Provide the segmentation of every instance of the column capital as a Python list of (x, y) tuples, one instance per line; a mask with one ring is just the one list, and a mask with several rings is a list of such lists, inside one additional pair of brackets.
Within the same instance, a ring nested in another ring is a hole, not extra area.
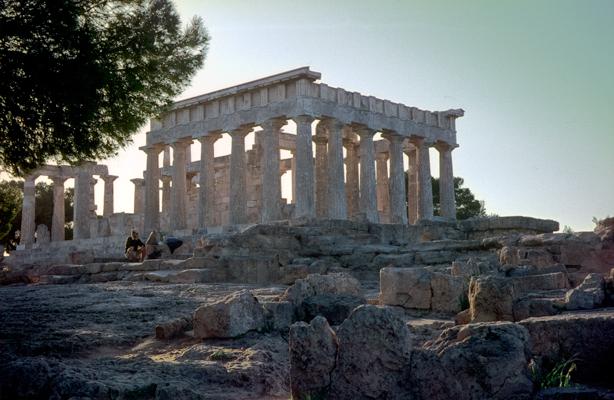
[(163, 143), (153, 143), (155, 144), (151, 144), (144, 146), (140, 147), (139, 149), (143, 151), (147, 154), (151, 154), (156, 155), (160, 153), (160, 152), (164, 150), (165, 144)]
[(210, 143), (214, 143), (219, 139), (222, 137), (222, 131), (218, 130), (214, 131), (212, 131), (207, 133), (206, 135), (196, 138), (197, 140), (201, 142), (201, 144)]
[(343, 122), (331, 117), (323, 117), (318, 125), (323, 124), (328, 130), (332, 129), (341, 130), (345, 125)]
[(312, 136), (313, 143), (323, 145), (327, 144), (328, 140), (328, 138), (324, 136), (318, 135)]
[(446, 142), (441, 141), (437, 141), (434, 145), (435, 148), (440, 152), (450, 152), (454, 150), (459, 145), (453, 145)]
[(274, 130), (279, 131), (283, 126), (287, 124), (287, 120), (285, 118), (281, 117), (277, 117), (275, 118), (271, 118), (259, 124), (265, 130)]
[(193, 141), (192, 137), (184, 137), (186, 138), (181, 138), (176, 140), (171, 143), (170, 144), (174, 151), (180, 150), (184, 150), (190, 145), (194, 142)]
[(61, 185), (63, 186), (65, 181), (69, 178), (68, 177), (59, 175), (52, 175), (47, 177), (52, 181), (54, 185)]
[(373, 137), (376, 133), (377, 131), (374, 129), (372, 129), (365, 125), (359, 124), (353, 124), (353, 129), (358, 135), (361, 138), (369, 136)]
[(392, 143), (401, 143), (405, 138), (406, 137), (402, 135), (395, 131), (389, 130), (384, 130), (382, 133), (382, 137)]
[(105, 175), (101, 176), (102, 181), (103, 180), (107, 183), (111, 183), (115, 181), (118, 177), (119, 176), (111, 175)]
[(228, 133), (229, 133), (231, 137), (244, 137), (251, 132), (254, 126), (254, 124), (244, 124), (235, 129), (229, 131)]
[(129, 180), (136, 186), (143, 185), (145, 184), (145, 179), (141, 178), (134, 178), (132, 179)]
[(347, 149), (355, 149), (357, 145), (356, 141), (353, 140), (355, 139), (349, 138), (343, 138), (343, 146)]
[(431, 147), (433, 143), (430, 141), (428, 141), (426, 137), (424, 137), (412, 135), (409, 138), (410, 143), (414, 145), (416, 147), (423, 147), (421, 146)]
[(292, 118), (293, 121), (298, 124), (299, 123), (307, 123), (311, 124), (315, 119), (315, 118), (309, 115), (300, 115)]
[(172, 176), (166, 175), (161, 175), (160, 178), (163, 182), (171, 182), (172, 178)]

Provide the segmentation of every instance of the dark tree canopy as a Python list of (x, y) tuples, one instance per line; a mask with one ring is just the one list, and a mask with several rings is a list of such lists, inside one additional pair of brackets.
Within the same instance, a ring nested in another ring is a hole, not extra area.
[(0, 181), (0, 241), (7, 237), (10, 232), (14, 231), (14, 222), (21, 209), (22, 204), (22, 186), (20, 186), (20, 182), (14, 181)]
[(16, 175), (21, 176), (51, 159), (60, 162), (76, 163), (83, 160), (104, 158), (116, 153), (118, 149), (128, 144), (132, 135), (151, 117), (156, 115), (184, 89), (193, 75), (203, 64), (209, 38), (201, 19), (196, 17), (184, 28), (171, 0), (1, 0), (0, 5), (0, 164)]
[[(0, 242), (4, 242), (13, 237), (16, 230), (20, 229), (23, 194), (23, 181), (16, 181), (0, 181)], [(35, 194), (35, 225), (44, 224), (51, 230), (53, 211), (53, 185), (43, 182), (36, 183)], [(66, 188), (64, 196), (65, 222), (65, 231), (66, 239), (72, 239), (72, 229), (74, 197), (74, 188)], [(9, 209), (14, 211), (12, 220), (7, 219), (6, 226), (3, 210)], [(3, 196), (8, 193), (10, 196)]]
[[(460, 177), (454, 177), (454, 188), (456, 204), (456, 216), (459, 221), (473, 217), (486, 216), (484, 201), (477, 200), (469, 188), (463, 187), (464, 179)], [(438, 216), (440, 209), (439, 180), (438, 178), (432, 178), (432, 186), (434, 207), (434, 211)]]

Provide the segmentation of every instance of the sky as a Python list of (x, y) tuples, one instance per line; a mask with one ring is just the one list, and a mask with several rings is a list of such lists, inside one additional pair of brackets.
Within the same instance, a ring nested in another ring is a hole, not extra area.
[[(184, 22), (197, 15), (203, 18), (212, 38), (205, 64), (178, 100), (303, 66), (322, 73), (321, 81), (329, 85), (434, 111), (462, 107), (467, 113), (457, 123), (457, 139), (460, 147), (453, 152), (454, 171), (486, 206), (487, 212), (499, 215), (522, 215), (553, 219), (577, 231), (593, 229), (592, 218), (614, 214), (614, 0), (571, 1), (565, 0), (431, 1), (290, 1), (176, 0), (175, 4)], [(142, 177), (146, 155), (136, 149), (144, 144), (146, 127), (134, 139), (134, 144), (106, 162), (112, 174), (121, 176), (115, 183), (115, 211), (132, 211), (133, 187), (130, 178)], [(102, 186), (99, 182), (96, 193), (97, 203), (102, 203)], [(226, 150), (216, 148), (216, 157)]]

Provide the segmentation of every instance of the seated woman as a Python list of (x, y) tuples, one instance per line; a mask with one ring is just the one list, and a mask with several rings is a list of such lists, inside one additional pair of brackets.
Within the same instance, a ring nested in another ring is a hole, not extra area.
[(132, 230), (131, 235), (127, 238), (125, 246), (125, 255), (128, 260), (132, 262), (141, 262), (144, 260), (146, 252), (146, 248), (143, 242), (139, 239), (139, 235), (136, 230)]

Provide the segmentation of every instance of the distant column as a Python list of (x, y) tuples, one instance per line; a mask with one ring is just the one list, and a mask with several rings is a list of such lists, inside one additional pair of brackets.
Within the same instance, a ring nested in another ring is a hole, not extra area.
[(21, 230), (21, 239), (20, 244), (26, 245), (26, 248), (30, 248), (34, 242), (35, 224), (35, 180), (38, 176), (29, 176), (25, 178), (24, 185), (22, 209)]
[(144, 218), (143, 233), (148, 235), (151, 231), (160, 229), (160, 178), (159, 155), (163, 148), (162, 144), (155, 144), (142, 148), (146, 155), (145, 193), (144, 200)]
[(456, 209), (454, 187), (454, 181), (452, 157), (452, 151), (455, 147), (443, 142), (438, 142), (435, 147), (439, 152), (440, 178), (439, 180), (440, 198), (440, 210), (442, 217), (454, 220), (456, 219)]
[(171, 144), (173, 151), (173, 168), (171, 198), (170, 223), (171, 230), (179, 230), (186, 229), (187, 225), (187, 185), (186, 156), (189, 146), (192, 142), (191, 138), (183, 138)]
[[(295, 163), (292, 165), (297, 169), (293, 176), (296, 180), (294, 185), (295, 189), (295, 193), (293, 193), (295, 206), (295, 216), (312, 218), (316, 216), (316, 208), (314, 184), (314, 166), (312, 146), (312, 123), (314, 118), (307, 116), (299, 116), (293, 119), (297, 125), (296, 148), (294, 154)], [(324, 143), (324, 154), (326, 151), (326, 143)]]
[(296, 155), (296, 149), (292, 150), (290, 150), (291, 156), (291, 185), (292, 203), (296, 205), (296, 195), (297, 197), (296, 188)]
[(89, 182), (90, 183), (89, 190), (89, 212), (91, 217), (95, 218), (97, 214), (96, 213), (97, 207), (95, 203), (95, 186), (99, 180), (92, 177)]
[(343, 144), (346, 150), (345, 164), (346, 178), (346, 192), (347, 214), (351, 217), (359, 213), (359, 170), (357, 149), (357, 145), (354, 139), (354, 134), (350, 127), (345, 127), (348, 137), (343, 140)]
[(406, 199), (405, 188), (405, 179), (403, 163), (403, 150), (402, 146), (404, 137), (394, 132), (387, 132), (384, 136), (389, 142), (390, 172), (389, 186), (390, 198), (390, 222), (396, 224), (407, 224), (407, 211), (405, 203)]
[(142, 215), (144, 211), (144, 198), (145, 180), (142, 178), (135, 178), (130, 180), (134, 185), (134, 198), (133, 213), (135, 214)]
[(328, 189), (327, 193), (328, 201), (328, 217), (332, 219), (347, 219), (346, 189), (344, 179), (344, 167), (342, 133), (343, 123), (334, 119), (328, 119), (325, 121), (328, 129)]
[(376, 183), (377, 193), (377, 203), (378, 211), (384, 216), (384, 220), (380, 222), (388, 222), (390, 214), (389, 188), (388, 173), (388, 153), (382, 153), (376, 153), (376, 169), (377, 179)]
[(111, 175), (107, 175), (102, 177), (105, 183), (104, 186), (103, 217), (108, 217), (114, 213), (114, 181), (119, 177)]
[(67, 178), (62, 176), (49, 176), (53, 184), (53, 210), (51, 232), (51, 241), (63, 241), (65, 238), (65, 204), (64, 183)]
[(429, 146), (423, 137), (412, 137), (412, 143), (416, 146), (418, 162), (418, 219), (428, 220), (433, 218), (433, 204), (432, 187), (430, 165)]
[(319, 218), (325, 218), (328, 214), (328, 203), (327, 199), (328, 195), (328, 160), (327, 147), (328, 139), (326, 129), (321, 121), (317, 124), (316, 133), (312, 139), (315, 144), (316, 155), (315, 156), (315, 198), (316, 216)]
[(229, 210), (229, 216), (230, 224), (243, 224), (247, 223), (247, 205), (246, 182), (246, 165), (245, 142), (245, 136), (253, 129), (250, 127), (243, 127), (230, 132), (231, 140), (230, 170), (229, 195), (230, 199)]
[(77, 168), (75, 177), (74, 200), (73, 235), (74, 239), (84, 239), (90, 237), (90, 194), (91, 174), (87, 166), (82, 166)]
[(407, 185), (408, 221), (411, 224), (415, 224), (418, 219), (418, 196), (417, 169), (418, 171), (417, 162), (416, 148), (411, 148), (406, 153), (409, 160), (409, 167), (407, 177), (408, 180)]
[(262, 156), (261, 160), (262, 176), (262, 197), (261, 222), (268, 222), (280, 219), (281, 213), (281, 193), (279, 135), (281, 127), (288, 123), (284, 119), (270, 119), (261, 124), (263, 129), (259, 134), (262, 138)]
[(200, 165), (199, 186), (199, 194), (198, 223), (199, 227), (211, 226), (215, 225), (215, 195), (216, 191), (215, 182), (215, 167), (214, 144), (221, 137), (221, 133), (213, 132), (205, 136), (199, 138), (201, 145)]
[(375, 131), (366, 127), (362, 127), (356, 130), (360, 138), (360, 211), (365, 214), (369, 222), (377, 223), (379, 219), (377, 204), (375, 169), (375, 150), (373, 140)]
[(162, 184), (162, 213), (168, 217), (170, 213), (171, 193), (171, 185), (172, 177), (167, 175), (161, 176)]

